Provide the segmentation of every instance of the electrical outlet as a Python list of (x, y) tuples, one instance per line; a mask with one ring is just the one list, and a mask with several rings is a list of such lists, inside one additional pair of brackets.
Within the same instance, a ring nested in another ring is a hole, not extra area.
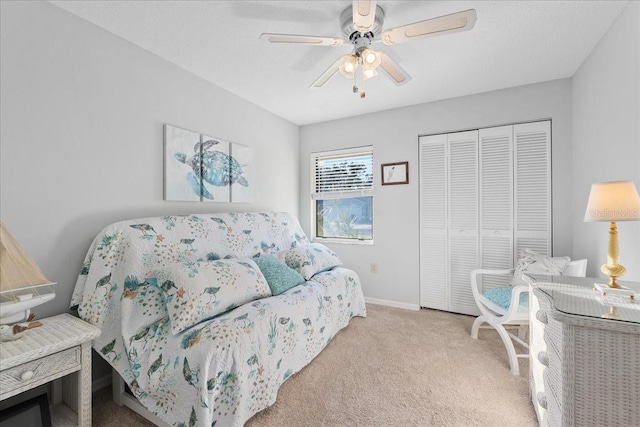
[(370, 271), (373, 273), (377, 273), (377, 264), (375, 263), (371, 263), (370, 267)]

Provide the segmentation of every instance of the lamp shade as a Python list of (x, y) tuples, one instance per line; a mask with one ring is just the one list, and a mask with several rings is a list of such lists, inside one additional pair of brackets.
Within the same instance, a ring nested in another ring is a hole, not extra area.
[(640, 220), (640, 196), (633, 182), (631, 181), (617, 181), (592, 184), (591, 190), (584, 219), (585, 222), (603, 221), (610, 222)]

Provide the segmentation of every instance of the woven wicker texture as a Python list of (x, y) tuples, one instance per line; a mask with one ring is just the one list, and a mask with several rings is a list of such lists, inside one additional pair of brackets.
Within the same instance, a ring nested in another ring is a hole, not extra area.
[[(74, 417), (73, 413), (63, 408), (58, 408), (52, 412), (54, 416), (54, 425), (76, 425), (83, 427), (91, 427), (91, 341), (101, 333), (99, 329), (79, 319), (67, 314), (63, 314), (42, 320), (43, 326), (26, 331), (19, 340), (0, 343), (0, 401), (79, 370), (77, 393), (76, 397), (78, 414)], [(72, 418), (77, 418), (77, 423), (69, 422)], [(65, 416), (57, 417), (60, 413)]]
[(41, 320), (43, 326), (23, 332), (24, 336), (15, 341), (5, 342), (0, 343), (0, 370), (2, 371), (29, 361), (58, 352), (91, 340), (98, 336), (101, 332), (98, 328), (68, 314), (63, 314)]
[(547, 350), (547, 345), (544, 339), (544, 332), (545, 324), (549, 321), (546, 314), (547, 306), (544, 310), (541, 305), (547, 302), (534, 296), (530, 286), (529, 311), (530, 322), (529, 341), (530, 345), (529, 350), (530, 354), (529, 361), (530, 365), (529, 376), (530, 393), (533, 405), (537, 415), (540, 426), (545, 427), (549, 425), (548, 420), (546, 396), (543, 391), (544, 387), (543, 375), (544, 367), (537, 357), (537, 355)]
[[(637, 374), (640, 370), (640, 334), (611, 333), (611, 332), (587, 328), (575, 328), (575, 337), (576, 351), (574, 357), (576, 369), (572, 394), (575, 408), (582, 408), (575, 412), (575, 425), (640, 426), (640, 378)], [(581, 365), (589, 370), (577, 369)]]
[[(594, 279), (583, 279), (584, 282), (563, 286), (559, 284), (543, 284), (535, 287), (533, 305), (539, 305), (548, 320), (547, 325), (538, 320), (544, 315), (534, 315), (535, 319), (532, 323), (532, 341), (537, 344), (531, 348), (539, 353), (545, 350), (549, 365), (532, 363), (531, 389), (534, 396), (542, 392), (548, 406), (545, 412), (534, 399), (541, 426), (640, 426), (640, 378), (637, 374), (640, 370), (640, 322), (640, 311), (636, 302), (619, 299), (615, 302), (624, 321), (605, 318), (609, 310), (598, 293), (591, 289)], [(541, 332), (547, 349), (541, 350), (538, 338)], [(534, 380), (540, 376), (538, 371), (542, 371), (544, 389)], [(533, 353), (532, 358), (539, 356)]]
[[(52, 355), (49, 357), (40, 358), (34, 361), (0, 372), (0, 387), (2, 391), (1, 395), (3, 396), (8, 393), (14, 395), (39, 385), (50, 381), (58, 377), (60, 373), (72, 372), (80, 369), (80, 348), (73, 348)], [(24, 375), (27, 373), (32, 377), (27, 379)]]

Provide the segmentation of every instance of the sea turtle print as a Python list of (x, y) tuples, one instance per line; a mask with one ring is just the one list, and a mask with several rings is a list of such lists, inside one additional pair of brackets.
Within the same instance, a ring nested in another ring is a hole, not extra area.
[(199, 142), (194, 145), (194, 155), (189, 157), (184, 153), (175, 153), (174, 156), (176, 160), (191, 167), (192, 171), (187, 174), (187, 179), (194, 193), (207, 199), (214, 200), (213, 195), (201, 184), (201, 180), (211, 185), (218, 187), (223, 187), (235, 183), (248, 188), (249, 183), (243, 175), (243, 166), (233, 157), (220, 151), (215, 150), (214, 146), (220, 142), (213, 140), (208, 140), (203, 142)]

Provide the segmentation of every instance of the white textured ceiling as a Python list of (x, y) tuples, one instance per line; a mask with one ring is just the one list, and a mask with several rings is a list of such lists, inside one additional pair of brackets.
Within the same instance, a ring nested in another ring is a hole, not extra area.
[(382, 74), (365, 83), (366, 99), (361, 99), (351, 91), (353, 82), (338, 73), (322, 89), (309, 89), (310, 84), (342, 54), (351, 53), (352, 46), (331, 47), (269, 44), (258, 38), (264, 32), (341, 37), (338, 16), (352, 1), (65, 1), (53, 0), (54, 4), (127, 40), (175, 64), (182, 68), (298, 125), (302, 125), (404, 106), (572, 76), (629, 1), (377, 1), (385, 11), (384, 29), (472, 8), (477, 10), (477, 23), (471, 31), (423, 39), (391, 47), (377, 44), (396, 60), (414, 79), (399, 88)]

